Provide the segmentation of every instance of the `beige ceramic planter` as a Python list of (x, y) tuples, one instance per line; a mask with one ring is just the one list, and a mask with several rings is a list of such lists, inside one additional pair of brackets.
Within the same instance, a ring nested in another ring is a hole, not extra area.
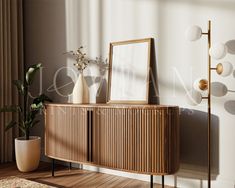
[(23, 172), (27, 172), (32, 171), (38, 168), (39, 163), (40, 159), (41, 138), (36, 136), (31, 136), (29, 140), (25, 140), (25, 138), (24, 137), (20, 137), (15, 139), (15, 151), (17, 167), (18, 167), (19, 171)]

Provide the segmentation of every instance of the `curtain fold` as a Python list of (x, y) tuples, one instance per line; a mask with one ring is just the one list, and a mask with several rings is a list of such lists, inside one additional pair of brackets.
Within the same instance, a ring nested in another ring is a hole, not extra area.
[[(12, 84), (12, 80), (16, 80), (21, 78), (23, 74), (23, 25), (22, 0), (0, 0), (0, 107), (13, 104), (19, 104), (20, 102), (17, 90)], [(13, 160), (14, 152), (14, 138), (19, 135), (17, 127), (6, 132), (4, 130), (6, 124), (12, 120), (12, 118), (16, 119), (18, 118), (16, 114), (8, 113), (0, 113), (0, 163), (8, 162)]]

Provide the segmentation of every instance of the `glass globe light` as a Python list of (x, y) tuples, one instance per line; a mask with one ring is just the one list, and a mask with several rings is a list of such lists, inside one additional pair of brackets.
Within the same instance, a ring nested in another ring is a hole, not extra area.
[(195, 81), (193, 85), (193, 87), (196, 91), (201, 92), (206, 91), (208, 88), (208, 81), (206, 79), (200, 78), (196, 80)]
[(224, 62), (217, 64), (216, 69), (217, 74), (218, 74), (224, 77), (229, 76), (233, 71), (233, 66), (230, 62), (226, 61), (227, 62)]
[(210, 48), (209, 53), (213, 58), (219, 60), (217, 59), (222, 59), (226, 55), (228, 50), (226, 45), (222, 43), (218, 43), (214, 45)]
[(195, 106), (201, 103), (202, 99), (202, 97), (201, 93), (195, 90), (190, 90), (192, 91), (187, 92), (187, 103), (193, 106)]
[(186, 34), (186, 39), (190, 41), (195, 41), (201, 38), (202, 34), (202, 30), (199, 26), (193, 25), (195, 26), (190, 26), (186, 31), (185, 36)]

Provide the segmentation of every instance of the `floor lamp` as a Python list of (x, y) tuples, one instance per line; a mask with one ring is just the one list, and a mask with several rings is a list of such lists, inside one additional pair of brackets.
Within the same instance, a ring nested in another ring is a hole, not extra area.
[[(211, 186), (211, 73), (212, 71), (216, 71), (219, 75), (223, 76), (227, 76), (231, 74), (233, 70), (233, 65), (229, 62), (225, 62), (219, 63), (216, 67), (212, 67), (211, 64), (211, 57), (212, 57), (218, 60), (224, 58), (227, 52), (227, 46), (221, 43), (215, 45), (215, 46), (211, 47), (211, 21), (208, 21), (208, 31), (206, 32), (202, 32), (202, 29), (198, 26), (192, 26), (187, 29), (186, 34), (187, 39), (191, 41), (195, 41), (201, 38), (202, 34), (203, 35), (207, 36), (208, 42), (208, 78), (206, 79), (199, 79), (194, 82), (193, 87), (194, 89), (189, 92), (187, 96), (190, 102), (190, 104), (195, 105), (200, 104), (203, 99), (207, 100), (208, 114), (207, 122), (208, 136), (207, 138), (208, 150), (207, 166), (208, 170), (208, 188), (212, 187)], [(208, 91), (206, 95), (202, 95), (204, 91)]]

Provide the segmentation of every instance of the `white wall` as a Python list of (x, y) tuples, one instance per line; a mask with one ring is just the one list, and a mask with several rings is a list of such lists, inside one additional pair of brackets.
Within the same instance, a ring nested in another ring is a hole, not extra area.
[[(190, 89), (194, 80), (199, 77), (206, 77), (207, 59), (207, 41), (205, 37), (195, 43), (187, 42), (184, 37), (185, 30), (189, 25), (196, 24), (207, 30), (207, 20), (212, 19), (212, 43), (219, 42), (225, 42), (235, 38), (235, 27), (234, 23), (235, 11), (235, 2), (231, 0), (119, 0), (112, 1), (107, 0), (25, 0), (25, 39), (26, 51), (25, 56), (27, 65), (42, 61), (44, 66), (42, 74), (42, 89), (56, 101), (61, 102), (67, 101), (69, 97), (63, 97), (53, 90), (53, 79), (56, 72), (62, 66), (71, 67), (71, 69), (63, 69), (58, 75), (56, 82), (57, 86), (62, 86), (75, 80), (73, 61), (61, 54), (66, 51), (73, 50), (82, 45), (86, 46), (86, 51), (90, 57), (102, 56), (107, 58), (110, 41), (117, 41), (150, 37), (154, 38), (156, 48), (158, 80), (160, 92), (160, 103), (178, 105), (184, 109), (181, 115), (181, 159), (182, 163), (180, 171), (177, 177), (170, 176), (166, 177), (166, 183), (170, 185), (177, 183), (177, 187), (206, 187), (206, 175), (205, 171), (206, 167), (206, 112), (207, 108), (205, 103), (196, 107), (188, 106), (185, 99), (185, 89)], [(234, 104), (235, 93), (229, 93), (224, 97), (218, 98), (212, 97), (213, 126), (213, 166), (214, 174), (213, 187), (234, 187), (235, 181), (235, 151), (234, 147), (235, 137), (234, 115), (226, 111), (224, 107), (225, 102), (229, 101)], [(213, 73), (212, 80), (224, 82), (229, 89), (235, 90), (234, 77), (222, 78)], [(90, 85), (91, 97), (91, 102), (95, 102), (96, 93), (99, 83)], [(59, 90), (60, 94), (68, 96), (73, 87), (73, 83)], [(90, 67), (85, 74), (94, 77), (100, 74), (96, 67)], [(148, 180), (150, 177), (124, 173), (126, 176)], [(232, 61), (234, 66), (235, 56), (228, 54), (224, 59)], [(43, 135), (43, 130), (38, 127), (34, 130), (35, 134)], [(103, 170), (108, 173), (123, 174), (115, 171)], [(218, 61), (213, 61), (214, 67)], [(231, 111), (235, 112), (234, 105)], [(156, 181), (161, 180), (157, 176)]]

